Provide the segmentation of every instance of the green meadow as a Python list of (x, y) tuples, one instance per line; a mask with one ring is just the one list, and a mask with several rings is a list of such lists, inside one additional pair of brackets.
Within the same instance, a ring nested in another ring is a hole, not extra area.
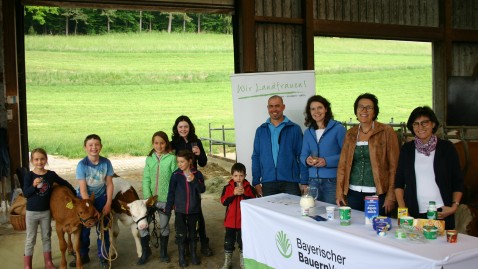
[[(206, 34), (129, 33), (94, 36), (25, 36), (29, 147), (44, 147), (48, 153), (73, 158), (85, 156), (82, 148), (84, 136), (94, 132), (102, 136), (104, 147), (103, 152), (105, 156), (120, 155), (144, 156), (151, 149), (151, 135), (158, 130), (163, 130), (170, 134), (175, 119), (182, 114), (190, 116), (200, 137), (208, 137), (208, 123), (215, 127), (234, 127), (230, 76), (234, 71), (232, 35)], [(359, 93), (370, 92), (376, 94), (379, 99), (380, 111), (379, 120), (388, 123), (393, 116), (395, 122), (405, 122), (413, 107), (432, 104), (431, 44), (426, 43), (315, 37), (316, 92), (329, 99), (336, 119), (340, 121), (355, 121), (352, 104)], [(229, 131), (226, 137), (226, 141), (234, 141), (234, 132)], [(218, 131), (212, 138), (222, 139)]]

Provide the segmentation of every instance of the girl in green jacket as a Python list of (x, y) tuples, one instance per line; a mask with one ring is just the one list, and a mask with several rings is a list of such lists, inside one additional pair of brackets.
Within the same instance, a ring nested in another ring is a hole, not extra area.
[[(146, 158), (142, 181), (143, 193), (144, 199), (147, 199), (154, 195), (158, 196), (155, 206), (159, 212), (160, 236), (160, 259), (164, 262), (169, 262), (170, 259), (167, 253), (167, 248), (169, 237), (169, 222), (170, 216), (163, 213), (167, 198), (171, 175), (177, 168), (176, 156), (171, 151), (171, 145), (166, 133), (162, 131), (158, 131), (152, 135), (152, 144), (153, 148)], [(145, 237), (145, 239), (141, 238), (141, 242), (148, 242), (146, 249), (149, 249), (149, 233)], [(152, 251), (147, 252), (143, 251), (145, 257), (144, 263)]]

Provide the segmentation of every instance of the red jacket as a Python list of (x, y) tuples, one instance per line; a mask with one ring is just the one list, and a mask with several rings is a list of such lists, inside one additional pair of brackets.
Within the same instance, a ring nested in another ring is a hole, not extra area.
[(254, 198), (257, 196), (255, 190), (247, 180), (243, 180), (244, 194), (242, 195), (234, 195), (235, 182), (231, 179), (228, 184), (229, 185), (224, 186), (223, 191), (221, 197), (221, 203), (227, 207), (225, 216), (224, 225), (227, 228), (241, 229), (241, 214), (240, 203), (242, 200)]

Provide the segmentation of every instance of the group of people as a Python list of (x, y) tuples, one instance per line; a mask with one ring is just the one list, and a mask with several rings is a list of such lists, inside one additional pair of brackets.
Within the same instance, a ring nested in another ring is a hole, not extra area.
[[(194, 125), (187, 116), (179, 116), (172, 129), (172, 140), (170, 141), (167, 134), (161, 130), (152, 135), (152, 149), (146, 158), (142, 182), (144, 199), (157, 196), (154, 209), (159, 212), (160, 236), (160, 259), (164, 262), (170, 261), (167, 251), (167, 247), (169, 239), (169, 220), (173, 209), (175, 213), (175, 221), (176, 241), (179, 252), (179, 264), (182, 268), (188, 265), (185, 256), (187, 248), (193, 265), (201, 264), (196, 249), (198, 236), (201, 246), (201, 254), (205, 256), (213, 255), (206, 232), (204, 218), (201, 207), (201, 195), (205, 190), (204, 178), (197, 166), (205, 166), (207, 162), (207, 157), (201, 142), (195, 133)], [(51, 258), (51, 230), (50, 199), (53, 184), (57, 183), (69, 187), (74, 194), (83, 199), (87, 199), (94, 194), (94, 206), (102, 217), (104, 227), (107, 227), (113, 198), (113, 179), (114, 171), (110, 160), (100, 155), (102, 148), (101, 138), (94, 133), (86, 137), (83, 145), (87, 156), (78, 162), (76, 173), (76, 178), (79, 186), (76, 190), (70, 183), (60, 177), (56, 173), (45, 168), (48, 160), (46, 151), (40, 148), (32, 150), (31, 155), (32, 170), (25, 175), (23, 192), (27, 200), (27, 209), (26, 220), (27, 234), (25, 242), (24, 263), (24, 269), (31, 269), (32, 265), (33, 248), (35, 244), (38, 225), (41, 229), (45, 264), (45, 268), (51, 269), (55, 268)], [(110, 247), (108, 231), (102, 231), (99, 224), (96, 228), (97, 235), (98, 257), (101, 268), (109, 268), (108, 255)], [(90, 238), (90, 228), (82, 227), (80, 257), (74, 256), (74, 260), (68, 264), (72, 267), (76, 267), (76, 259), (81, 259), (83, 264), (90, 262), (89, 254)], [(149, 230), (140, 231), (140, 239), (143, 250), (137, 264), (144, 264), (152, 253), (149, 245), (150, 237)]]
[[(417, 218), (425, 218), (429, 201), (435, 201), (438, 209), (438, 218), (445, 220), (446, 230), (454, 227), (454, 214), (461, 200), (464, 186), (458, 155), (451, 142), (439, 139), (435, 134), (439, 126), (439, 122), (433, 110), (427, 106), (414, 108), (406, 125), (416, 138), (400, 147), (397, 136), (392, 127), (378, 122), (379, 108), (377, 96), (369, 93), (358, 95), (354, 103), (354, 112), (359, 124), (347, 130), (342, 124), (334, 119), (330, 102), (319, 94), (308, 98), (304, 114), (306, 129), (303, 134), (300, 126), (284, 116), (285, 106), (282, 97), (275, 95), (268, 99), (267, 109), (270, 117), (256, 129), (252, 157), (252, 182), (246, 180), (246, 167), (238, 162), (231, 167), (231, 178), (221, 193), (221, 203), (226, 206), (224, 251), (225, 255), (224, 269), (232, 267), (232, 255), (237, 242), (240, 252), (240, 264), (243, 269), (240, 201), (247, 199), (281, 193), (300, 195), (308, 188), (317, 189), (317, 200), (364, 211), (364, 197), (374, 195), (379, 197), (380, 215), (389, 215), (396, 206), (407, 207), (410, 215)], [(204, 177), (197, 168), (205, 166), (208, 160), (201, 142), (195, 133), (195, 128), (188, 116), (179, 116), (174, 123), (171, 142), (165, 132), (159, 131), (152, 135), (152, 149), (146, 158), (142, 182), (143, 198), (158, 197), (153, 209), (159, 212), (160, 260), (164, 262), (170, 261), (167, 249), (170, 235), (169, 221), (173, 209), (175, 214), (175, 237), (178, 248), (179, 267), (188, 266), (187, 253), (192, 264), (201, 264), (196, 248), (199, 240), (202, 256), (213, 256), (206, 233), (204, 217), (201, 206), (201, 195), (205, 190)], [(79, 187), (78, 191), (55, 173), (46, 169), (47, 155), (43, 149), (34, 149), (31, 154), (31, 161), (34, 167), (24, 178), (24, 194), (27, 198), (27, 235), (25, 243), (24, 269), (31, 268), (33, 250), (38, 225), (40, 224), (46, 268), (55, 268), (51, 259), (51, 219), (49, 209), (49, 199), (53, 182), (67, 186), (81, 198), (85, 199), (94, 194), (94, 207), (105, 216), (111, 212), (114, 172), (110, 161), (100, 155), (102, 147), (101, 138), (93, 133), (84, 139), (84, 148), (87, 156), (78, 163), (76, 174)], [(89, 262), (90, 229), (83, 227), (81, 240), (80, 258), (84, 264)], [(144, 264), (151, 254), (149, 230), (140, 231), (143, 253), (136, 264)], [(102, 268), (108, 268), (109, 264), (101, 252), (102, 240), (98, 237), (98, 256)], [(106, 251), (109, 252), (109, 235), (106, 231), (103, 238)], [(76, 266), (75, 260), (70, 263), (71, 268)]]
[(283, 99), (276, 95), (269, 97), (267, 107), (270, 117), (256, 129), (252, 159), (252, 183), (259, 196), (280, 193), (299, 195), (306, 187), (317, 189), (317, 199), (322, 201), (340, 206), (347, 205), (353, 209), (364, 211), (364, 197), (376, 195), (379, 197), (380, 215), (389, 216), (396, 206), (408, 208), (409, 215), (416, 218), (425, 218), (429, 201), (435, 201), (438, 209), (438, 219), (445, 219), (445, 229), (454, 228), (454, 215), (462, 198), (464, 182), (457, 153), (451, 141), (439, 139), (435, 134), (439, 126), (439, 122), (433, 110), (427, 106), (414, 108), (408, 119), (407, 127), (414, 136), (413, 140), (404, 144), (401, 148), (397, 135), (391, 126), (378, 122), (379, 106), (377, 97), (369, 92), (358, 96), (353, 104), (354, 112), (359, 124), (347, 130), (342, 124), (334, 120), (330, 102), (320, 95), (314, 95), (308, 99), (304, 114), (306, 129), (302, 135), (300, 127), (284, 115), (285, 105)]
[[(45, 268), (50, 269), (56, 268), (53, 263), (51, 257), (51, 225), (50, 200), (52, 189), (54, 183), (68, 187), (74, 194), (83, 199), (87, 199), (94, 196), (94, 206), (100, 215), (107, 216), (102, 219), (104, 225), (107, 225), (109, 220), (108, 216), (111, 211), (113, 189), (114, 189), (112, 180), (114, 173), (112, 164), (107, 158), (100, 156), (102, 147), (101, 138), (95, 134), (91, 134), (86, 137), (83, 145), (87, 156), (78, 162), (76, 172), (76, 176), (79, 188), (77, 190), (68, 182), (57, 175), (56, 173), (45, 168), (48, 162), (48, 157), (46, 151), (41, 148), (37, 148), (31, 151), (30, 158), (33, 168), (24, 178), (23, 191), (24, 195), (27, 199), (26, 218), (26, 234), (24, 258), (24, 269), (32, 269), (32, 263), (33, 249), (36, 242), (36, 237), (38, 226), (40, 226), (43, 245)], [(100, 239), (100, 226), (98, 223), (96, 231), (98, 236), (98, 256), (102, 268), (108, 268), (107, 253), (101, 253), (103, 242), (108, 253), (109, 250), (109, 235), (108, 230), (104, 232), (103, 240)], [(81, 240), (80, 257), (83, 263), (88, 263), (90, 260), (88, 255), (90, 242), (90, 228), (84, 227), (81, 232)], [(76, 267), (76, 259), (79, 258), (75, 256), (75, 260), (69, 264), (72, 267)]]
[[(213, 255), (206, 232), (204, 217), (201, 206), (201, 195), (205, 190), (204, 178), (201, 172), (197, 169), (198, 165), (202, 167), (206, 165), (208, 160), (201, 142), (196, 135), (194, 126), (188, 116), (180, 116), (176, 120), (172, 130), (172, 138), (170, 142), (167, 135), (163, 130), (153, 134), (152, 143), (153, 148), (147, 157), (142, 179), (143, 195), (145, 199), (157, 195), (156, 209), (159, 213), (160, 245), (160, 259), (164, 262), (170, 261), (167, 251), (170, 230), (169, 221), (172, 209), (175, 213), (175, 220), (176, 242), (178, 246), (179, 265), (183, 267), (187, 266), (186, 253), (189, 252), (191, 263), (195, 265), (201, 264), (197, 252), (197, 237), (201, 246), (201, 254), (205, 256)], [(144, 264), (150, 254), (149, 247), (149, 232), (141, 240), (143, 245), (144, 240), (143, 253), (137, 264)]]

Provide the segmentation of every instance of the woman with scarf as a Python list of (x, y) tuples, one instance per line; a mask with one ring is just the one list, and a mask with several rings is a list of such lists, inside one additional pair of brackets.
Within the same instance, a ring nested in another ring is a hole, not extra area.
[(454, 146), (450, 141), (437, 138), (435, 134), (439, 126), (438, 120), (432, 109), (427, 106), (414, 108), (407, 122), (407, 127), (415, 137), (414, 141), (407, 142), (401, 149), (398, 166), (396, 173), (395, 188), (396, 197), (399, 207), (408, 207), (409, 215), (416, 218), (426, 218), (429, 201), (435, 201), (438, 209), (438, 219), (445, 219), (445, 229), (453, 229), (455, 226), (454, 216), (462, 197), (464, 185), (464, 181), (459, 162), (458, 155)]

